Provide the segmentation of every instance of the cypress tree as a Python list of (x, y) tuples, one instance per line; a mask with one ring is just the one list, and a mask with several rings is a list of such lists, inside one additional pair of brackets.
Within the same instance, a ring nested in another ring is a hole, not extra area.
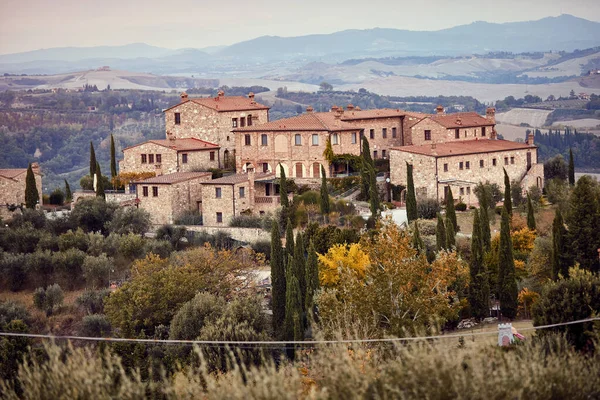
[[(302, 306), (301, 301), (301, 295), (298, 281), (293, 272), (293, 261), (291, 258), (287, 266), (286, 280), (286, 301), (284, 327), (284, 340), (295, 340), (297, 335), (298, 331), (303, 332), (303, 330), (297, 325), (301, 325)], [(302, 340), (302, 338), (298, 338), (297, 340)]]
[(286, 293), (286, 279), (284, 259), (279, 227), (279, 224), (274, 220), (272, 224), (271, 235), (271, 256), (270, 261), (272, 289), (272, 302), (273, 316), (272, 320), (273, 326), (273, 331), (276, 337), (281, 338), (282, 334), (282, 329), (285, 319)]
[(559, 209), (557, 207), (552, 227), (552, 252), (551, 256), (553, 279), (558, 279), (559, 274), (564, 277), (568, 277), (568, 264), (566, 255), (565, 240), (566, 232), (562, 215)]
[(90, 140), (90, 176), (93, 178), (96, 172), (96, 168), (97, 164), (98, 164), (96, 159), (94, 147), (92, 142)]
[(362, 148), (361, 183), (361, 197), (369, 201), (371, 192), (370, 188), (371, 178), (371, 170), (373, 166), (373, 161), (370, 152), (370, 148), (369, 143), (366, 137), (362, 136)]
[(64, 180), (65, 184), (65, 194), (66, 202), (68, 203), (72, 201), (72, 192), (69, 184), (67, 180), (66, 179)]
[(111, 132), (110, 153), (111, 159), (110, 163), (111, 173), (111, 177), (114, 181), (114, 179), (117, 175), (116, 159), (115, 148), (115, 144), (113, 135)]
[(479, 217), (480, 217), (481, 239), (482, 239), (483, 249), (484, 253), (491, 249), (491, 231), (489, 217), (489, 206), (487, 203), (487, 196), (483, 195), (481, 198)]
[(501, 312), (503, 316), (512, 319), (516, 316), (518, 301), (518, 292), (515, 271), (512, 240), (510, 234), (510, 221), (507, 208), (503, 206), (501, 221), (501, 226), (499, 250), (498, 277), (498, 289)]
[(570, 198), (570, 208), (566, 218), (566, 224), (568, 227), (567, 238), (568, 246), (565, 247), (570, 258), (580, 263), (582, 269), (586, 269), (595, 273), (600, 271), (597, 248), (600, 248), (600, 208), (597, 184), (591, 176), (585, 175), (578, 180), (573, 189)]
[(406, 204), (407, 218), (409, 223), (417, 219), (418, 218), (416, 198), (414, 185), (413, 174), (413, 166), (407, 162), (407, 179), (406, 200)]
[(503, 168), (504, 172), (504, 183), (505, 187), (504, 200), (504, 208), (506, 208), (509, 215), (509, 216), (512, 215), (512, 204), (511, 193), (510, 180), (508, 175), (506, 171), (507, 170)]
[(285, 234), (286, 240), (285, 263), (287, 266), (288, 261), (292, 259), (293, 259), (294, 253), (294, 242), (293, 229), (290, 220), (288, 219), (286, 227), (286, 236)]
[(282, 207), (285, 208), (289, 207), (288, 191), (287, 186), (287, 182), (285, 172), (283, 167), (280, 163), (280, 202)]
[[(294, 247), (294, 256), (293, 265), (294, 269), (293, 272), (298, 282), (301, 296), (301, 311), (303, 311), (305, 305), (306, 283), (306, 274), (305, 267), (306, 269), (305, 248), (303, 242), (303, 236), (301, 232), (298, 232), (296, 236), (296, 241)], [(303, 316), (303, 313), (300, 315)]]
[(448, 195), (446, 198), (446, 217), (452, 222), (453, 226), (454, 232), (458, 232), (458, 227), (456, 214), (454, 202), (453, 195), (451, 187), (448, 187)]
[(305, 269), (306, 277), (305, 309), (309, 319), (315, 319), (314, 296), (320, 285), (319, 282), (318, 257), (313, 243), (311, 239), (308, 251), (308, 256)]
[(569, 185), (573, 186), (575, 183), (575, 176), (574, 159), (571, 147), (569, 150), (569, 158), (568, 173), (568, 177)]
[(328, 215), (330, 212), (330, 203), (329, 194), (327, 188), (327, 182), (325, 174), (325, 169), (321, 164), (321, 171), (322, 179), (321, 177), (320, 200), (320, 210), (323, 215)]
[(446, 231), (443, 220), (440, 213), (437, 214), (436, 237), (436, 245), (437, 251), (439, 251), (445, 249), (446, 247), (447, 242), (446, 237)]
[(412, 244), (413, 248), (417, 250), (420, 255), (425, 249), (425, 246), (420, 234), (417, 221), (414, 221), (414, 227), (412, 239)]
[(527, 199), (528, 203), (527, 206), (528, 210), (527, 217), (527, 225), (530, 230), (536, 230), (536, 225), (534, 213), (534, 210), (530, 195), (529, 196), (529, 192), (527, 195)]
[(105, 190), (100, 167), (99, 163), (97, 163), (96, 166), (96, 170), (95, 170), (97, 178), (96, 187), (96, 197), (100, 197), (105, 198)]
[(372, 217), (375, 218), (378, 216), (380, 209), (380, 202), (379, 195), (377, 187), (376, 178), (376, 174), (374, 168), (371, 168), (370, 178), (369, 195), (370, 209)]
[(479, 319), (489, 316), (489, 300), (490, 290), (483, 260), (483, 243), (481, 235), (481, 228), (478, 210), (474, 210), (473, 231), (471, 245), (471, 259), (469, 267), (470, 271), (471, 283), (469, 287), (469, 303), (471, 306), (471, 312), (473, 316)]
[(446, 215), (445, 225), (446, 231), (446, 248), (449, 250), (456, 247), (456, 243), (454, 225), (450, 219), (448, 215)]
[(37, 188), (36, 183), (35, 176), (32, 167), (31, 162), (28, 166), (26, 174), (25, 198), (25, 202), (26, 208), (35, 209), (35, 208), (39, 201), (39, 192)]

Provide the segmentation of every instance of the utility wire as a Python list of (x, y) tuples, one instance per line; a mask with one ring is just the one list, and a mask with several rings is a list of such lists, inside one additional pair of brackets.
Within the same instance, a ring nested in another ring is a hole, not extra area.
[[(438, 339), (447, 339), (465, 337), (491, 335), (497, 335), (499, 331), (469, 332), (445, 335), (439, 335), (412, 337), (394, 338), (358, 339), (324, 340), (296, 341), (228, 341), (194, 340), (153, 339), (100, 337), (89, 337), (65, 335), (51, 335), (5, 332), (0, 332), (0, 336), (11, 337), (21, 337), (60, 340), (79, 340), (101, 342), (137, 343), (183, 345), (197, 345), (218, 347), (237, 346), (273, 346), (284, 347), (292, 345), (346, 344), (357, 343), (407, 342), (412, 341), (420, 341)], [(520, 329), (521, 332), (526, 331), (538, 330), (596, 321), (600, 321), (600, 317), (594, 317), (585, 319), (579, 320)]]

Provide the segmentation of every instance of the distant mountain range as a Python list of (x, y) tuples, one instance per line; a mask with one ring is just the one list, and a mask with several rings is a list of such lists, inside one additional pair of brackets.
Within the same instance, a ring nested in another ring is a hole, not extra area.
[(223, 47), (211, 47), (204, 49), (169, 49), (138, 43), (120, 46), (78, 47), (52, 48), (13, 54), (0, 55), (0, 73), (57, 73), (96, 68), (108, 64), (111, 68), (164, 74), (175, 73), (196, 73), (200, 71), (209, 74), (226, 70), (235, 71), (249, 62), (258, 63), (296, 62), (300, 65), (313, 61), (340, 62), (350, 58), (442, 55), (450, 56), (501, 51), (520, 53), (521, 52), (551, 51), (582, 49), (600, 45), (600, 23), (568, 15), (563, 15), (528, 22), (498, 23), (478, 22), (437, 31), (414, 31), (391, 29), (348, 30), (334, 33), (293, 37), (265, 36)]

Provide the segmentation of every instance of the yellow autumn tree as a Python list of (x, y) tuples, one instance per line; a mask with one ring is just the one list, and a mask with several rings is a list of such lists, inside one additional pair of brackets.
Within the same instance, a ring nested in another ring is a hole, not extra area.
[(364, 236), (359, 246), (369, 258), (363, 277), (349, 268), (341, 268), (336, 285), (325, 289), (317, 296), (321, 326), (325, 335), (330, 337), (340, 332), (347, 337), (354, 336), (358, 330), (363, 337), (380, 337), (384, 335), (404, 336), (414, 334), (423, 329), (431, 329), (436, 318), (441, 323), (452, 318), (456, 318), (461, 304), (456, 292), (463, 291), (468, 281), (468, 266), (454, 252), (441, 252), (433, 263), (429, 264), (424, 255), (419, 255), (411, 245), (411, 236), (393, 223), (383, 223), (374, 235)]
[(364, 280), (366, 269), (369, 263), (369, 257), (362, 249), (360, 243), (348, 244), (337, 244), (330, 248), (325, 255), (318, 254), (320, 264), (319, 269), (319, 276), (321, 287), (334, 287), (338, 285), (343, 271), (353, 272), (358, 280)]

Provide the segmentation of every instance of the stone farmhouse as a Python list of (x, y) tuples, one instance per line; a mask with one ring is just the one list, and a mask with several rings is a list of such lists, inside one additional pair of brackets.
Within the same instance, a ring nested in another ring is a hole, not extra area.
[[(9, 206), (25, 204), (25, 193), (27, 169), (0, 169), (0, 218), (7, 220), (12, 217), (12, 213), (9, 209)], [(40, 196), (39, 204), (42, 204), (42, 176), (40, 170), (39, 164), (33, 162), (32, 167), (35, 177), (37, 190)]]
[(328, 177), (348, 172), (345, 164), (328, 166), (324, 153), (329, 140), (334, 154), (343, 154), (360, 155), (362, 150), (360, 140), (361, 136), (366, 135), (369, 140), (373, 158), (387, 158), (391, 148), (410, 143), (409, 127), (423, 117), (419, 114), (396, 109), (360, 110), (349, 104), (346, 110), (340, 107), (333, 107), (330, 112), (314, 113), (312, 107), (308, 107), (306, 114), (258, 125), (236, 128), (236, 169), (244, 172), (247, 165), (255, 165), (258, 171), (273, 172), (279, 177), (281, 164), (287, 176), (304, 183), (314, 182), (320, 178), (322, 164)]
[(252, 126), (265, 123), (269, 120), (268, 107), (255, 101), (255, 96), (251, 92), (248, 97), (236, 96), (225, 96), (224, 91), (219, 91), (217, 96), (213, 98), (189, 98), (185, 92), (181, 94), (181, 102), (165, 110), (166, 134), (167, 139), (197, 138), (220, 146), (219, 155), (223, 166), (227, 168), (233, 166), (235, 161), (236, 143), (233, 130), (239, 127)]
[(503, 167), (507, 172), (509, 178), (520, 182), (525, 190), (534, 185), (543, 188), (543, 164), (537, 164), (537, 148), (533, 142), (533, 135), (530, 135), (526, 143), (521, 143), (480, 136), (467, 139), (462, 138), (440, 143), (432, 143), (393, 148), (390, 157), (390, 179), (392, 184), (407, 186), (407, 163), (413, 165), (413, 175), (417, 197), (429, 197), (444, 201), (451, 186), (454, 198), (460, 197), (468, 205), (477, 204), (477, 199), (473, 191), (479, 182), (497, 183), (502, 188), (504, 181)]
[(185, 139), (176, 139), (154, 140), (128, 147), (123, 149), (124, 157), (119, 163), (120, 171), (125, 172), (154, 172), (158, 175), (167, 174), (178, 172), (205, 171), (212, 168), (220, 168), (220, 163), (219, 146), (196, 138), (187, 138)]
[(170, 174), (162, 175), (147, 179), (136, 183), (137, 203), (138, 207), (148, 211), (151, 215), (153, 224), (172, 224), (176, 218), (184, 212), (193, 211), (197, 211), (202, 212), (202, 192), (203, 188), (202, 183), (210, 180), (213, 175), (209, 172), (176, 172)]

